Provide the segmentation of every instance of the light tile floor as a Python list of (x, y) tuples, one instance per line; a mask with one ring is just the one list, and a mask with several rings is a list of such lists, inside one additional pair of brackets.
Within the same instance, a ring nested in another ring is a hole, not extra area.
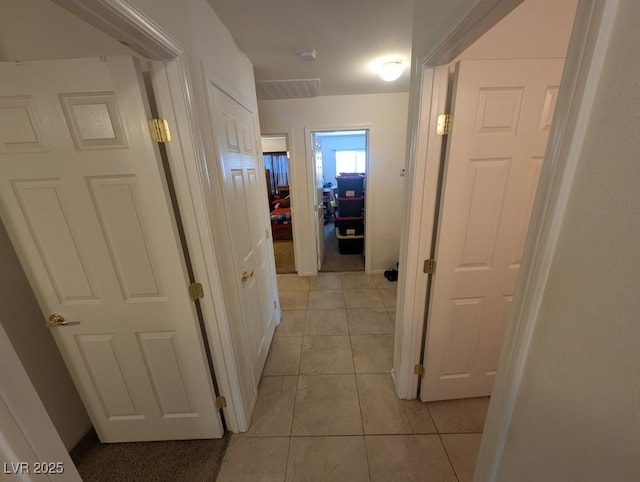
[(223, 481), (416, 481), (471, 481), (488, 404), (488, 398), (425, 403), (396, 399), (391, 376), (396, 298), (396, 283), (389, 282), (381, 275), (350, 273), (322, 273), (312, 279), (294, 275), (278, 275), (282, 320), (276, 331), (260, 384), (258, 400), (249, 432), (232, 436), (217, 481)]

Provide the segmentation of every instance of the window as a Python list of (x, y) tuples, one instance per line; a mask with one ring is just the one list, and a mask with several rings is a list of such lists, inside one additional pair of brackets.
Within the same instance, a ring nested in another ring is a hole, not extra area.
[(366, 168), (366, 150), (344, 150), (340, 151), (336, 151), (336, 176), (343, 172), (346, 173), (364, 173)]

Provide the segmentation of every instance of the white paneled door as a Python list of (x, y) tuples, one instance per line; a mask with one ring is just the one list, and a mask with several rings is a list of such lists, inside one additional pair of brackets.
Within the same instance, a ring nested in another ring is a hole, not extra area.
[[(260, 167), (262, 160), (257, 157), (262, 154), (255, 133), (253, 112), (221, 90), (214, 83), (209, 82), (210, 114), (219, 151), (221, 171), (225, 192), (225, 206), (230, 224), (229, 231), (232, 239), (235, 274), (234, 279), (229, 281), (236, 284), (240, 295), (244, 325), (243, 329), (255, 387), (260, 379), (276, 326), (277, 316), (275, 288), (275, 266), (269, 254), (273, 249), (269, 242), (270, 227), (268, 223), (268, 198), (266, 193), (264, 172)], [(246, 407), (248, 417), (252, 407)]]
[(437, 229), (436, 266), (428, 315), (424, 376), (420, 398), (425, 401), (483, 396), (491, 393), (524, 244), (563, 67), (563, 59), (530, 60), (461, 61), (457, 64), (453, 98), (453, 128), (448, 140), (439, 225)]
[(58, 322), (49, 328), (59, 348), (102, 442), (112, 442), (221, 437), (223, 428), (215, 404), (215, 396), (196, 314), (188, 293), (188, 278), (159, 154), (147, 128), (148, 108), (138, 64), (130, 56), (0, 64), (0, 213), (38, 299), (45, 318)]

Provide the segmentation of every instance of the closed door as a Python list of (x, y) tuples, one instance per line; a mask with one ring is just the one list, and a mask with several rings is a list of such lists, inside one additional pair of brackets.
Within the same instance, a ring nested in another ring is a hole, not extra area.
[(272, 248), (269, 242), (268, 206), (264, 180), (264, 173), (259, 167), (258, 153), (252, 112), (210, 82), (208, 87), (211, 101), (210, 111), (220, 156), (221, 171), (225, 192), (225, 207), (230, 224), (229, 229), (232, 240), (235, 275), (229, 282), (237, 284), (241, 300), (244, 329), (255, 386), (260, 378), (275, 328), (276, 320), (276, 302), (273, 283), (275, 268), (268, 253)]
[(160, 159), (147, 128), (147, 103), (137, 63), (130, 56), (0, 64), (0, 213), (46, 318), (51, 316), (51, 331), (102, 442), (110, 442), (221, 437), (222, 422), (215, 408), (215, 397), (194, 306), (188, 295), (188, 278)]
[(537, 185), (555, 105), (563, 64), (563, 60), (539, 60), (462, 61), (457, 64), (453, 95), (453, 127), (448, 139), (439, 226), (437, 230), (436, 267), (429, 309), (425, 355), (425, 375), (420, 396), (425, 401), (490, 395), (492, 389)]

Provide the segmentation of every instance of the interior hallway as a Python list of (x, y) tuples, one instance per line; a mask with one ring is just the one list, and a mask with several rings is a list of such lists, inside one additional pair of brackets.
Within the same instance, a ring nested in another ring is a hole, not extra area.
[(232, 436), (217, 481), (292, 481), (296, 480), (369, 481), (410, 480), (471, 481), (489, 398), (426, 403), (396, 399), (390, 373), (392, 366), (396, 284), (385, 279), (383, 275), (368, 275), (364, 273), (322, 273), (315, 277), (299, 277), (295, 275), (278, 275), (283, 320), (277, 329), (261, 380), (257, 405), (249, 432)]

